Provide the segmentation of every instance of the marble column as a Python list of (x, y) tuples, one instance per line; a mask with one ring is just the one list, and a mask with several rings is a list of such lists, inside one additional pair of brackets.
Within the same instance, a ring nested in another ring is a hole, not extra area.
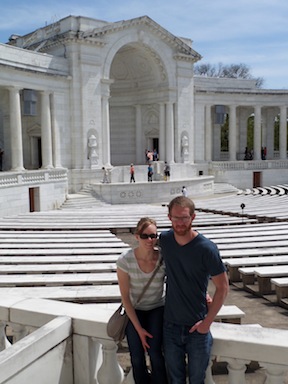
[(102, 161), (103, 165), (107, 167), (111, 167), (111, 162), (110, 139), (110, 121), (109, 106), (110, 90), (110, 86), (113, 82), (113, 80), (107, 79), (101, 79), (101, 92), (102, 96), (101, 100), (102, 128)]
[(109, 167), (110, 165), (111, 167), (110, 146), (110, 132), (109, 111), (109, 101), (108, 97), (104, 96), (102, 96), (102, 160), (104, 165)]
[(261, 107), (262, 106), (258, 105), (254, 107), (254, 150), (253, 159), (256, 160), (261, 160)]
[(237, 140), (236, 131), (236, 106), (234, 105), (230, 105), (229, 108), (229, 160), (232, 161), (236, 161), (236, 144)]
[(267, 152), (266, 159), (273, 159), (274, 157), (274, 139), (275, 133), (274, 135), (275, 125), (275, 116), (277, 115), (278, 111), (278, 109), (276, 112), (274, 107), (272, 108), (267, 108), (266, 117), (266, 133), (267, 131), (266, 140), (266, 144)]
[(11, 163), (13, 171), (20, 171), (24, 170), (23, 161), (23, 155), (22, 132), (21, 116), (20, 95), (20, 89), (15, 87), (11, 87), (7, 89), (9, 89), (10, 113), (10, 119), (11, 141)]
[(49, 169), (53, 168), (52, 155), (52, 143), (51, 120), (50, 97), (49, 92), (45, 91), (40, 91), (41, 97), (41, 139), (42, 161), (42, 169)]
[(53, 163), (55, 168), (60, 168), (62, 167), (61, 162), (61, 156), (60, 141), (59, 136), (60, 138), (59, 131), (59, 126), (58, 121), (56, 115), (56, 107), (55, 94), (51, 94), (51, 106), (52, 126), (52, 146), (53, 150), (52, 154), (53, 158)]
[(166, 157), (165, 146), (166, 148), (165, 137), (165, 105), (162, 103), (160, 103), (159, 108), (159, 158), (161, 161), (165, 161)]
[(205, 160), (209, 162), (213, 161), (212, 160), (212, 126), (211, 109), (211, 105), (206, 105), (205, 108)]
[(135, 106), (136, 112), (136, 133), (135, 138), (136, 144), (135, 142), (136, 148), (136, 163), (138, 164), (142, 164), (144, 159), (144, 153), (142, 145), (142, 123), (141, 125), (142, 120), (141, 105), (137, 105)]
[(287, 106), (281, 106), (280, 109), (280, 120), (279, 143), (279, 151), (280, 159), (287, 159)]
[(174, 122), (173, 103), (171, 102), (167, 103), (166, 104), (166, 161), (169, 163), (167, 164), (174, 163)]

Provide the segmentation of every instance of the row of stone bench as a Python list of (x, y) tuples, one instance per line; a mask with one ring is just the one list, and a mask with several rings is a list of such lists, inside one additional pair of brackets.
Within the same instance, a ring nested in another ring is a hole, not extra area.
[(207, 200), (197, 200), (196, 204), (197, 208), (206, 212), (211, 212), (218, 213), (241, 216), (247, 218), (254, 218), (261, 222), (266, 220), (275, 221), (284, 221), (288, 219), (287, 195), (270, 195), (237, 195), (229, 197), (224, 197), (214, 198)]
[(288, 262), (287, 264), (282, 265), (247, 267), (239, 268), (239, 271), (243, 285), (243, 288), (248, 291), (255, 293), (261, 296), (272, 295), (275, 291), (276, 295), (278, 304), (288, 309)]
[[(58, 232), (55, 240), (52, 238), (56, 231), (49, 231), (47, 240), (44, 234), (46, 231), (33, 231), (25, 234), (30, 236), (30, 240), (33, 235), (33, 245), (27, 245), (27, 239), (21, 243), (20, 237), (17, 245), (11, 241), (11, 250), (7, 240), (0, 251), (3, 255), (0, 259), (1, 264), (9, 262), (15, 264), (20, 262), (27, 265), (30, 262), (44, 263), (53, 262), (58, 264), (78, 262), (94, 263), (98, 260), (100, 255), (105, 256), (101, 258), (101, 262), (114, 262), (123, 249), (127, 248), (127, 244), (123, 244), (109, 232), (102, 231), (96, 235), (96, 231), (91, 231), (86, 234), (86, 231), (80, 231), (83, 238), (80, 243), (79, 237), (80, 235), (78, 231), (73, 231), (68, 235), (63, 233), (60, 238)], [(243, 261), (243, 253), (251, 255), (252, 253), (260, 255), (267, 254), (265, 255), (275, 254), (280, 255), (284, 253), (284, 259), (279, 260), (279, 255), (277, 260), (267, 256), (260, 258), (258, 255), (257, 263), (275, 264), (275, 262), (284, 263), (285, 255), (288, 251), (285, 247), (273, 247), (275, 238), (277, 240), (274, 234), (274, 241), (269, 243), (271, 249), (254, 248), (252, 251), (250, 248), (253, 243), (248, 244), (248, 250), (246, 243), (242, 242), (243, 249), (239, 251), (236, 249), (224, 250), (224, 248), (235, 248), (230, 243), (231, 239), (228, 235), (224, 238), (218, 238), (218, 246), (222, 249), (221, 253), (224, 260), (241, 255)], [(229, 229), (232, 233), (234, 237), (232, 239), (237, 248), (239, 248), (239, 240), (243, 241), (243, 232), (237, 227), (239, 236), (235, 237), (235, 228)], [(213, 239), (213, 235), (219, 236), (217, 228), (215, 235), (212, 229), (207, 229), (206, 235)], [(280, 229), (278, 224), (276, 231), (283, 230), (283, 237), (288, 227), (282, 224)], [(268, 244), (266, 243), (261, 244), (261, 236), (251, 236), (250, 239), (254, 237), (259, 241), (258, 247), (264, 244), (266, 248)], [(261, 224), (257, 226), (260, 229), (266, 228), (268, 233), (270, 226)], [(252, 227), (256, 228), (256, 225), (250, 225), (251, 235), (256, 234)], [(92, 235), (99, 243), (90, 243), (93, 239)], [(69, 244), (71, 238), (78, 243)], [(72, 251), (77, 258), (69, 256)], [(232, 268), (230, 274), (230, 279), (233, 280)], [(246, 224), (242, 229), (249, 230)], [(10, 273), (13, 273), (11, 265), (9, 266)], [(115, 249), (109, 246), (112, 242)], [(33, 259), (33, 255), (37, 257), (37, 261)], [(266, 238), (270, 238), (267, 232)], [(18, 235), (20, 231), (15, 231)], [(239, 266), (244, 266), (242, 262)], [(115, 256), (110, 255), (114, 252)], [(225, 244), (227, 238), (228, 244)], [(233, 264), (233, 258), (230, 264)], [(229, 264), (229, 260), (227, 260), (227, 265)], [(48, 262), (48, 258), (50, 254), (50, 258)], [(282, 242), (285, 246), (285, 241)], [(95, 257), (95, 252), (98, 255)], [(14, 271), (14, 274), (19, 272)], [(89, 236), (87, 242), (87, 235)], [(250, 257), (250, 264), (252, 258)], [(278, 240), (278, 245), (280, 244)]]
[(253, 194), (251, 195), (256, 195), (260, 194), (265, 195), (269, 194), (270, 195), (283, 195), (288, 194), (288, 187), (287, 183), (282, 185), (268, 186), (260, 187), (248, 188), (244, 190), (239, 190), (238, 193), (239, 195), (243, 194), (248, 195)]
[[(101, 255), (109, 258), (109, 262), (115, 262), (115, 256), (110, 257), (110, 253), (116, 251), (113, 247), (117, 244), (117, 240), (112, 247), (107, 245), (106, 239), (105, 242), (106, 246), (99, 248), (96, 246), (96, 242), (93, 244), (87, 241), (90, 245), (86, 247), (85, 241), (83, 242), (78, 239), (70, 246), (66, 244), (59, 246), (60, 242), (51, 242), (51, 237), (46, 243), (47, 249), (41, 248), (41, 243), (45, 243), (45, 241), (34, 242), (32, 247), (25, 249), (25, 246), (20, 247), (20, 241), (18, 244), (14, 244), (12, 248), (9, 247), (7, 241), (1, 257), (1, 251), (0, 253), (0, 257), (3, 263), (5, 255), (9, 256), (10, 260), (20, 257), (28, 263), (29, 257), (37, 257), (37, 263), (45, 263), (45, 259), (53, 257), (55, 263), (60, 264), (64, 257), (67, 263), (69, 257), (71, 262), (71, 250), (73, 259), (76, 260), (73, 255), (77, 256), (78, 262), (82, 257), (82, 262), (92, 262), (92, 257), (94, 263), (96, 262), (95, 255), (95, 249), (97, 248), (97, 258)], [(123, 207), (120, 209), (116, 209), (117, 214), (113, 216), (111, 212), (110, 213), (106, 206), (104, 211), (101, 207), (97, 213), (97, 214), (91, 212), (81, 211), (81, 214), (73, 212), (57, 214), (51, 213), (40, 213), (29, 215), (29, 225), (33, 225), (35, 229), (35, 222), (38, 228), (43, 224), (43, 228), (46, 228), (51, 225), (55, 233), (55, 223), (62, 229), (66, 227), (72, 229), (72, 232), (77, 233), (77, 229), (80, 221), (84, 224), (92, 225), (99, 224), (103, 220), (104, 215), (107, 220), (106, 224), (107, 228), (126, 224), (135, 227), (136, 223), (140, 216), (138, 211), (133, 213), (133, 218), (127, 214), (127, 207), (125, 207), (125, 223), (123, 223), (124, 212)], [(250, 256), (254, 254), (260, 255), (267, 254), (265, 255), (278, 254), (276, 255), (288, 254), (288, 250), (286, 241), (283, 235), (281, 247), (279, 242), (275, 242), (275, 236), (272, 241), (270, 236), (270, 242), (263, 243), (264, 248), (260, 250), (259, 249), (262, 245), (261, 239), (257, 239), (257, 248), (255, 248), (255, 241), (251, 240), (249, 245), (241, 242), (242, 249), (239, 250), (240, 242), (237, 243), (235, 236), (234, 239), (234, 245), (231, 244), (231, 237), (228, 241), (218, 238), (218, 243), (223, 259), (242, 256), (246, 254)], [(213, 237), (212, 230), (209, 229), (212, 223), (215, 230), (216, 226), (221, 226), (222, 236), (225, 236), (227, 226), (225, 225), (225, 231), (222, 230), (224, 227), (224, 222), (227, 218), (220, 215), (210, 215), (206, 213), (197, 212), (197, 218), (202, 217), (203, 221), (199, 220), (199, 224), (198, 228), (201, 228), (201, 223), (203, 222), (202, 230), (207, 229), (206, 233), (210, 233), (210, 237)], [(157, 207), (155, 217), (158, 223), (161, 222), (164, 228), (169, 222), (167, 219), (167, 211), (165, 206), (165, 212)], [(251, 225), (247, 224), (242, 228), (246, 227), (246, 232), (248, 227), (251, 227), (251, 233), (255, 232), (255, 229), (261, 227), (256, 224)], [(27, 221), (27, 215), (20, 215), (20, 223), (23, 224)], [(230, 225), (230, 229), (235, 231), (239, 227), (239, 219), (237, 219), (238, 225)], [(19, 217), (10, 219), (14, 224), (18, 222)], [(119, 255), (125, 247), (118, 247), (119, 243), (117, 246)], [(4, 219), (5, 223), (8, 224), (9, 220)], [(66, 279), (64, 284), (68, 284)], [(283, 231), (286, 229), (284, 225)], [(94, 234), (98, 231), (94, 230)], [(229, 220), (226, 220), (226, 225)], [(234, 222), (232, 219), (230, 223)], [(276, 243), (278, 246), (274, 247)], [(108, 217), (112, 218), (108, 220)], [(266, 236), (268, 240), (268, 234)], [(48, 246), (48, 241), (50, 245)], [(43, 284), (43, 279), (41, 281)]]
[[(0, 253), (0, 292), (4, 297), (18, 295), (29, 297), (46, 298), (85, 303), (112, 303), (119, 303), (120, 295), (116, 273), (116, 261), (119, 256), (128, 246), (108, 231), (81, 231), (77, 230), (53, 231), (34, 230), (32, 231), (0, 231), (0, 242), (1, 246)], [(224, 306), (218, 316), (218, 321), (240, 322), (245, 313), (235, 306)]]

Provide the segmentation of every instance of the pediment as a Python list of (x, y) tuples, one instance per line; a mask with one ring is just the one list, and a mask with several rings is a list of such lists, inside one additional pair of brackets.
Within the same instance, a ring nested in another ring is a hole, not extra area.
[(27, 134), (31, 137), (41, 137), (41, 126), (38, 124), (34, 124), (34, 125), (28, 128), (27, 130)]
[(181, 59), (181, 57), (186, 59), (190, 58), (190, 60), (197, 61), (201, 59), (201, 55), (199, 54), (188, 45), (188, 39), (185, 39), (177, 37), (162, 27), (148, 16), (143, 16), (141, 17), (135, 18), (128, 20), (121, 21), (113, 23), (109, 23), (103, 26), (95, 28), (89, 31), (85, 31), (82, 35), (82, 38), (89, 40), (89, 38), (94, 39), (101, 39), (104, 35), (118, 32), (125, 29), (131, 29), (137, 27), (137, 32), (141, 39), (141, 29), (139, 32), (139, 27), (148, 28), (151, 32), (155, 34), (166, 43), (178, 51), (177, 57)]

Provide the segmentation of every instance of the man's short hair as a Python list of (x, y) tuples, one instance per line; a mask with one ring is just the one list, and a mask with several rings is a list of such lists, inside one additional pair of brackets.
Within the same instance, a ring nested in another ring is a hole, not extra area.
[(193, 215), (195, 211), (195, 205), (193, 201), (189, 198), (184, 196), (178, 196), (171, 200), (168, 206), (169, 215), (170, 213), (171, 215), (171, 211), (174, 206), (179, 206), (183, 208), (189, 208), (190, 215)]

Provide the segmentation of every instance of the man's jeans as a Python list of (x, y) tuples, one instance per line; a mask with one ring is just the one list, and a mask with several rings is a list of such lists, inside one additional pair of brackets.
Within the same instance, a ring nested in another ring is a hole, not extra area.
[[(192, 327), (178, 325), (164, 321), (164, 337), (163, 341), (164, 345), (164, 353), (169, 379), (171, 384), (186, 384), (186, 375), (187, 377), (186, 364), (188, 369), (189, 384), (204, 384), (206, 370), (208, 366), (213, 339), (210, 332), (206, 334), (201, 334), (196, 331), (190, 334), (188, 330)], [(186, 362), (186, 355), (187, 357), (187, 365)]]

